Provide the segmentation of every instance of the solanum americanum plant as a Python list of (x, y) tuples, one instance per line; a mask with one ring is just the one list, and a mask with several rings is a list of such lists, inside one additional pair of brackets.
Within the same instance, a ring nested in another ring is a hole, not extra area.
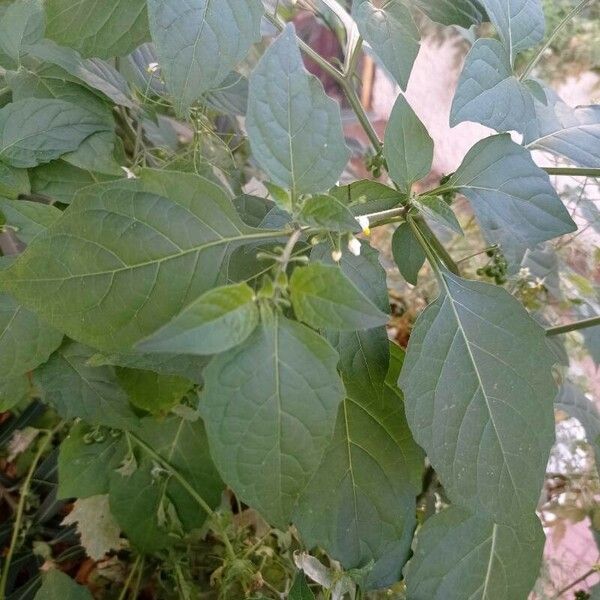
[[(582, 416), (581, 400), (566, 402), (556, 349), (560, 334), (599, 325), (597, 315), (552, 326), (534, 318), (506, 284), (538, 245), (578, 230), (548, 174), (598, 177), (600, 166), (600, 105), (571, 109), (535, 74), (547, 37), (540, 0), (370, 1), (323, 0), (320, 4), (341, 27), (343, 61), (328, 61), (296, 36), (295, 3), (254, 0), (3, 0), (0, 4), (0, 209), (3, 219), (0, 283), (0, 407), (13, 430), (29, 426), (28, 454), (0, 489), (13, 489), (2, 539), (1, 598), (291, 598), (375, 598), (378, 590), (409, 600), (524, 600), (539, 573), (545, 536), (536, 511), (555, 434), (554, 401)], [(450, 124), (477, 122), (494, 131), (469, 150), (458, 169), (436, 186), (421, 183), (431, 172), (435, 142), (401, 91), (381, 140), (359, 100), (357, 66), (368, 51), (404, 91), (420, 46), (422, 14), (440, 25), (471, 29), (471, 45), (452, 105)], [(416, 320), (406, 350), (389, 338), (390, 297), (373, 232), (383, 226), (393, 230), (392, 252), (401, 276), (418, 290), (425, 280), (431, 301)], [(465, 210), (474, 217), (489, 260), (476, 272), (464, 273), (446, 240), (462, 235)], [(333, 81), (371, 146), (362, 156), (352, 155), (342, 127), (340, 104), (304, 66), (306, 57)], [(78, 575), (66, 546), (95, 563), (127, 565), (121, 577), (94, 580)], [(350, 159), (363, 162), (379, 180), (351, 180)], [(563, 166), (550, 168), (532, 158), (534, 148), (559, 157)], [(425, 481), (435, 481), (438, 502), (424, 509)], [(245, 541), (247, 526), (263, 532)], [(529, 65), (518, 58), (534, 51)]]

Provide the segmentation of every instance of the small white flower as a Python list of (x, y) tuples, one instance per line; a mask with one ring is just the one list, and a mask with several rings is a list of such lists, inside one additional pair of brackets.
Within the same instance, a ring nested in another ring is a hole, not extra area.
[(520, 279), (525, 279), (529, 277), (530, 277), (531, 274), (529, 268), (527, 267), (522, 267), (519, 271), (518, 275)]
[(135, 179), (137, 178), (135, 174), (128, 167), (122, 166), (122, 169), (125, 173), (127, 177), (127, 179)]
[(331, 255), (334, 262), (339, 263), (342, 257), (342, 252), (339, 250), (334, 250)]
[(156, 71), (159, 69), (159, 63), (155, 62), (153, 62), (149, 64), (147, 68), (147, 72), (152, 74), (157, 72)]
[(366, 216), (359, 216), (355, 218), (358, 222), (361, 228), (363, 233), (368, 236), (370, 235), (370, 222), (368, 217)]
[(356, 256), (360, 256), (361, 250), (361, 243), (356, 237), (352, 236), (349, 241), (348, 244), (348, 248), (351, 253)]

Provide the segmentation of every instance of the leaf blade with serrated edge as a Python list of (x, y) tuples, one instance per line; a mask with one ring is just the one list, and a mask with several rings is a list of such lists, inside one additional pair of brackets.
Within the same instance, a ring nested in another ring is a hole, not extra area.
[(420, 315), (413, 331), (399, 384), (404, 391), (408, 422), (417, 442), (424, 448), (452, 500), (500, 523), (517, 523), (523, 514), (533, 513), (536, 508), (550, 450), (554, 442), (554, 418), (551, 403), (556, 390), (552, 374), (553, 356), (546, 343), (544, 329), (530, 317), (520, 303), (503, 289), (483, 283), (466, 281), (442, 269), (440, 276), (441, 296)]
[(203, 293), (215, 286), (222, 264), (231, 249), (249, 243), (278, 237), (277, 233), (250, 228), (241, 221), (227, 195), (220, 187), (196, 175), (173, 172), (145, 171), (140, 179), (110, 182), (83, 189), (61, 219), (37, 237), (10, 269), (0, 275), (9, 291), (72, 338), (105, 351), (122, 351), (157, 330)]
[(384, 152), (391, 176), (394, 182), (399, 185), (401, 192), (408, 194), (413, 183), (427, 176), (430, 171), (433, 160), (434, 144), (425, 127), (404, 97), (400, 94), (396, 101), (387, 126), (385, 135)]
[(315, 328), (325, 328), (338, 331), (371, 329), (386, 324), (389, 319), (388, 315), (382, 311), (349, 280), (338, 267), (315, 263), (308, 266), (295, 269), (290, 280), (290, 298), (297, 318)]
[(338, 407), (344, 396), (344, 389), (337, 372), (338, 355), (325, 340), (303, 325), (276, 315), (267, 316), (262, 324), (244, 344), (214, 358), (205, 372), (205, 388), (200, 400), (200, 409), (205, 421), (212, 456), (225, 482), (230, 485), (240, 499), (259, 511), (270, 523), (280, 526), (287, 524), (299, 495), (316, 470), (333, 433)]
[(303, 64), (293, 25), (289, 25), (265, 53), (250, 76), (248, 108), (246, 122), (251, 147), (254, 157), (275, 183), (297, 193), (316, 193), (326, 191), (335, 185), (349, 158), (349, 152), (345, 145), (339, 105), (325, 94), (322, 84), (313, 76), (308, 74)]
[(551, 184), (548, 175), (534, 163), (528, 150), (513, 142), (507, 133), (489, 137), (477, 143), (467, 154), (460, 167), (450, 179), (448, 186), (461, 192), (469, 198), (487, 240), (492, 244), (499, 244), (513, 269), (520, 263), (526, 250), (540, 243), (576, 230), (576, 226)]
[(185, 3), (178, 0), (148, 0), (150, 29), (163, 75), (169, 90), (174, 98), (176, 111), (183, 115), (202, 94), (218, 87), (237, 64), (243, 60), (253, 44), (260, 40), (260, 23), (264, 10), (260, 0), (189, 0)]

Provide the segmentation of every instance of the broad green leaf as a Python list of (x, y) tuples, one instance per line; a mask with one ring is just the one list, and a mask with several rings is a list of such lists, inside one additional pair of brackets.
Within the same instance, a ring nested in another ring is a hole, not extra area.
[(124, 56), (149, 39), (148, 22), (145, 0), (105, 0), (100, 4), (93, 0), (46, 0), (45, 8), (47, 19), (46, 36), (61, 45), (71, 47), (78, 51), (85, 57), (96, 57), (106, 59), (116, 56)]
[(192, 388), (193, 384), (190, 380), (174, 375), (162, 375), (152, 371), (123, 368), (116, 368), (117, 381), (127, 393), (130, 401), (136, 407), (154, 414), (166, 413), (172, 408), (180, 403), (185, 394)]
[(252, 332), (258, 323), (258, 310), (252, 289), (245, 283), (216, 288), (207, 292), (194, 301), (162, 328), (137, 344), (136, 348), (143, 352), (157, 352), (208, 355), (225, 351), (243, 342)]
[(0, 49), (19, 64), (21, 56), (28, 46), (37, 42), (44, 37), (45, 23), (44, 8), (42, 0), (19, 0), (10, 4), (0, 20)]
[(412, 439), (404, 414), (402, 396), (396, 385), (402, 362), (403, 352), (395, 346), (394, 358), (385, 381), (365, 392), (364, 386), (356, 389), (347, 384), (347, 397), (340, 408), (333, 440), (326, 453), (318, 470), (309, 483), (298, 504), (294, 520), (306, 545), (322, 547), (346, 569), (368, 568), (365, 583), (368, 588), (388, 586), (400, 579), (402, 568), (408, 557), (416, 520), (416, 497), (420, 490), (423, 459), (422, 452)]
[(386, 129), (384, 147), (384, 152), (391, 178), (399, 187), (400, 191), (406, 194), (410, 192), (413, 183), (427, 176), (432, 166), (434, 147), (433, 141), (426, 129), (404, 97), (400, 95), (396, 101)]
[(108, 130), (106, 123), (96, 115), (85, 108), (65, 101), (48, 99), (46, 100), (30, 98), (9, 104), (0, 110), (0, 160), (15, 167), (26, 168), (48, 162), (77, 149), (86, 138), (99, 131)]
[(541, 0), (479, 0), (486, 10), (490, 20), (494, 25), (509, 55), (509, 61), (512, 67), (518, 54), (534, 46), (543, 40), (545, 31), (545, 20)]
[(408, 223), (402, 223), (395, 231), (392, 238), (392, 253), (396, 264), (405, 280), (412, 285), (417, 285), (418, 274), (425, 262), (426, 256), (424, 251)]
[(92, 90), (120, 105), (133, 108), (134, 104), (127, 83), (121, 74), (108, 62), (97, 58), (89, 59), (82, 59), (78, 52), (72, 49), (59, 46), (52, 41), (46, 39), (28, 48), (28, 53), (40, 60), (60, 67), (75, 79), (83, 82)]
[(17, 169), (4, 163), (0, 162), (0, 196), (11, 199), (16, 199), (23, 194), (29, 194), (31, 190), (28, 171), (24, 169)]
[(15, 232), (17, 237), (24, 243), (29, 244), (33, 238), (43, 231), (44, 231), (62, 215), (61, 211), (53, 206), (36, 202), (21, 200), (8, 200), (0, 197), (0, 212), (4, 215), (6, 222)]
[(442, 198), (435, 196), (425, 196), (416, 198), (413, 202), (414, 206), (426, 217), (438, 224), (449, 229), (459, 235), (463, 235), (462, 229), (454, 213), (450, 207)]
[(128, 450), (123, 434), (105, 429), (99, 431), (80, 421), (72, 427), (68, 435), (61, 444), (58, 459), (58, 488), (57, 495), (58, 499), (79, 498), (86, 498), (97, 495), (108, 493), (110, 480), (112, 472), (120, 467), (124, 461)]
[(77, 193), (84, 188), (94, 184), (113, 180), (115, 177), (78, 168), (62, 160), (57, 160), (30, 170), (31, 190), (35, 193), (46, 196), (57, 202), (64, 204), (70, 204)]
[(97, 115), (105, 124), (104, 130), (87, 137), (74, 152), (70, 152), (62, 156), (62, 160), (83, 168), (113, 174), (122, 175), (122, 170), (116, 163), (114, 156), (116, 144), (115, 125), (112, 108), (108, 103), (78, 82), (69, 81), (66, 77), (66, 73), (58, 67), (42, 63), (33, 71), (21, 70), (7, 74), (6, 79), (12, 90), (14, 100), (23, 100), (31, 97), (63, 100), (83, 107), (87, 110)]
[(536, 116), (535, 120), (530, 122), (525, 131), (524, 143), (528, 148), (545, 150), (563, 157), (581, 167), (600, 168), (600, 106), (596, 105), (572, 108), (566, 104), (549, 88), (544, 88), (547, 99), (546, 104), (536, 101), (534, 105)]
[(187, 112), (190, 106), (203, 94), (220, 86), (234, 67), (244, 59), (252, 45), (260, 40), (260, 24), (264, 11), (261, 0), (190, 0), (183, 2), (176, 0), (148, 0), (149, 23), (162, 74), (173, 97), (176, 111), (180, 114)]
[(555, 401), (555, 408), (564, 412), (568, 415), (577, 419), (585, 430), (587, 439), (594, 450), (597, 468), (600, 470), (600, 414), (594, 400), (589, 398), (578, 388), (570, 382), (566, 382), (560, 387), (558, 395)]
[(542, 281), (544, 286), (549, 293), (557, 299), (562, 299), (561, 284), (561, 280), (559, 270), (559, 259), (556, 251), (549, 243), (538, 247), (532, 250), (527, 250), (521, 264), (522, 267), (528, 269), (531, 276)]
[(474, 25), (478, 25), (485, 21), (487, 16), (481, 2), (477, 0), (412, 0), (412, 3), (424, 13), (433, 21), (448, 26), (453, 25), (457, 25), (467, 29)]
[(341, 201), (330, 195), (323, 194), (310, 197), (304, 203), (298, 217), (299, 221), (304, 224), (314, 227), (321, 227), (332, 231), (345, 232), (354, 232), (361, 229), (350, 209)]
[[(382, 393), (384, 380), (388, 372), (390, 359), (388, 338), (385, 325), (374, 329), (350, 331), (335, 331), (327, 330), (326, 335), (328, 340), (338, 352), (340, 357), (339, 367), (344, 373), (345, 382), (354, 389), (366, 394), (375, 389)], [(350, 253), (344, 253), (338, 267), (351, 282), (375, 305), (382, 311), (389, 310), (389, 298), (385, 271), (379, 261), (379, 252), (366, 243), (362, 243), (360, 256), (355, 256)], [(328, 244), (322, 244), (312, 249), (311, 260), (333, 265), (334, 261), (331, 256), (331, 249)]]
[(548, 457), (554, 441), (554, 418), (551, 403), (556, 391), (551, 369), (555, 359), (546, 343), (544, 329), (531, 318), (519, 302), (502, 288), (459, 278), (443, 270), (440, 275), (441, 295), (420, 316), (411, 336), (400, 384), (404, 392), (408, 422), (416, 440), (425, 450), (451, 500), (499, 523), (518, 523), (522, 516), (535, 511), (543, 482)]
[(73, 338), (104, 351), (121, 351), (149, 335), (168, 322), (186, 306), (215, 285), (221, 268), (231, 250), (247, 243), (277, 238), (277, 233), (253, 229), (242, 223), (225, 191), (207, 180), (192, 174), (146, 171), (141, 180), (122, 180), (85, 188), (59, 220), (31, 244), (10, 269), (3, 274), (7, 288), (30, 307)]
[(353, 0), (353, 6), (352, 13), (362, 37), (368, 42), (375, 53), (381, 60), (383, 64), (404, 91), (407, 87), (412, 68), (420, 47), (420, 33), (408, 8), (400, 0), (390, 0), (376, 5), (370, 0)]
[(94, 600), (88, 588), (79, 585), (67, 575), (55, 569), (53, 569), (43, 574), (41, 587), (35, 595), (34, 600)]
[(406, 201), (406, 197), (395, 189), (371, 180), (359, 180), (348, 185), (332, 188), (328, 193), (333, 196), (348, 207), (354, 215), (362, 215), (391, 209), (396, 207)]
[(36, 381), (41, 389), (43, 399), (52, 405), (63, 419), (80, 418), (92, 425), (102, 425), (122, 429), (132, 429), (138, 425), (138, 420), (129, 403), (127, 395), (119, 385), (113, 368), (109, 366), (101, 367), (91, 367), (86, 363), (93, 354), (91, 349), (73, 342), (66, 342), (52, 356), (48, 362), (36, 370), (35, 375)]
[(344, 389), (336, 370), (338, 355), (325, 340), (306, 327), (277, 315), (269, 316), (244, 344), (214, 358), (205, 372), (205, 388), (200, 401), (200, 408), (205, 420), (212, 456), (225, 482), (232, 487), (240, 499), (259, 511), (271, 523), (278, 526), (287, 525), (298, 497), (316, 470), (331, 439), (338, 407), (344, 396)]
[(526, 250), (542, 242), (576, 230), (576, 226), (551, 185), (548, 175), (534, 163), (528, 150), (513, 142), (508, 134), (489, 137), (477, 143), (468, 153), (459, 168), (449, 181), (448, 187), (456, 189), (468, 197), (488, 242), (500, 244), (509, 263), (516, 265), (520, 262)]
[(304, 68), (293, 25), (289, 25), (265, 53), (251, 75), (249, 82), (249, 99), (246, 125), (254, 157), (275, 183), (297, 193), (315, 193), (325, 191), (335, 185), (349, 158), (349, 152), (345, 145), (339, 106), (335, 101), (327, 97), (321, 83)]
[[(154, 462), (140, 449), (141, 458), (136, 469), (130, 473), (114, 472), (110, 482), (110, 504), (112, 513), (134, 546), (140, 550), (149, 553), (168, 546), (176, 539), (170, 533), (180, 534), (202, 526), (207, 515), (199, 504), (175, 478), (165, 473), (157, 473)], [(138, 436), (174, 468), (210, 507), (215, 507), (219, 504), (223, 486), (210, 457), (204, 427), (201, 420), (190, 421), (173, 416), (161, 421), (151, 418), (144, 419)]]
[(0, 298), (0, 376), (4, 379), (14, 378), (31, 371), (47, 360), (51, 354), (60, 345), (63, 335), (49, 326), (7, 294), (1, 293)]
[(306, 577), (302, 571), (299, 571), (296, 576), (293, 583), (288, 596), (288, 600), (315, 600), (315, 596), (309, 587)]
[(248, 79), (236, 72), (231, 72), (221, 84), (219, 87), (205, 94), (202, 99), (203, 103), (221, 113), (239, 116), (245, 116), (247, 111), (248, 97)]
[(28, 375), (21, 375), (13, 378), (0, 378), (0, 412), (5, 412), (10, 410), (21, 402), (29, 398), (32, 391)]
[(295, 314), (298, 319), (317, 329), (346, 330), (370, 329), (386, 324), (389, 319), (388, 315), (382, 311), (350, 281), (338, 267), (316, 263), (295, 269), (290, 280), (290, 295)]
[(514, 130), (522, 132), (535, 117), (534, 100), (529, 90), (513, 73), (508, 54), (504, 46), (498, 40), (481, 38), (476, 41), (466, 58), (451, 108), (450, 123), (452, 127), (464, 121), (476, 122), (501, 132)]
[(524, 515), (517, 525), (496, 524), (481, 515), (471, 513), (459, 507), (450, 507), (429, 519), (418, 533), (415, 554), (411, 560), (406, 573), (408, 597), (412, 600), (513, 600), (526, 598), (533, 587), (539, 572), (545, 539), (542, 528), (536, 514)]

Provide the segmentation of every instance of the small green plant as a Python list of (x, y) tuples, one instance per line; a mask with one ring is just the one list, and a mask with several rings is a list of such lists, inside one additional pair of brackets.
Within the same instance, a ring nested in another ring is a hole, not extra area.
[[(536, 511), (554, 435), (556, 337), (574, 330), (597, 331), (600, 317), (589, 314), (571, 324), (546, 327), (532, 318), (519, 299), (532, 306), (539, 300), (518, 274), (543, 243), (578, 230), (548, 175), (600, 176), (600, 106), (571, 109), (534, 75), (545, 30), (541, 0), (353, 1), (350, 11), (335, 0), (322, 2), (344, 29), (344, 62), (333, 66), (300, 40), (282, 17), (294, 11), (262, 0), (19, 0), (1, 3), (0, 205), (7, 244), (0, 271), (0, 408), (35, 426), (2, 563), (0, 598), (136, 598), (147, 579), (156, 598), (288, 598), (292, 600), (362, 598), (386, 587), (385, 596), (415, 600), (522, 600), (536, 583), (545, 538)], [(381, 141), (357, 96), (357, 67), (366, 45), (404, 90), (421, 44), (413, 10), (443, 25), (469, 28), (490, 21), (498, 36), (476, 39), (467, 57), (451, 110), (450, 124), (475, 121), (497, 131), (471, 148), (457, 171), (426, 191), (415, 185), (431, 172), (434, 150), (433, 139), (401, 93)], [(391, 249), (401, 275), (413, 285), (436, 283), (439, 295), (417, 319), (406, 351), (387, 337), (391, 297), (370, 232), (396, 223)], [(31, 506), (40, 499), (41, 468), (58, 476), (53, 489), (72, 535), (75, 525), (89, 558), (130, 557), (126, 572), (116, 576), (105, 563), (101, 583), (80, 587), (67, 573), (70, 556), (59, 554), (61, 536)], [(339, 107), (304, 67), (303, 52), (336, 81), (371, 144), (364, 166), (379, 180), (347, 181), (349, 156)], [(486, 262), (469, 279), (441, 239), (464, 236), (456, 196), (466, 196), (485, 242)], [(598, 418), (575, 388), (562, 388), (558, 406), (593, 429)], [(23, 561), (16, 560), (29, 543), (47, 565), (23, 581)], [(540, 167), (531, 159), (534, 148), (553, 153), (573, 166)], [(516, 68), (520, 54), (534, 50), (527, 66)], [(436, 503), (425, 480), (439, 486)], [(52, 410), (40, 418), (40, 400)]]

